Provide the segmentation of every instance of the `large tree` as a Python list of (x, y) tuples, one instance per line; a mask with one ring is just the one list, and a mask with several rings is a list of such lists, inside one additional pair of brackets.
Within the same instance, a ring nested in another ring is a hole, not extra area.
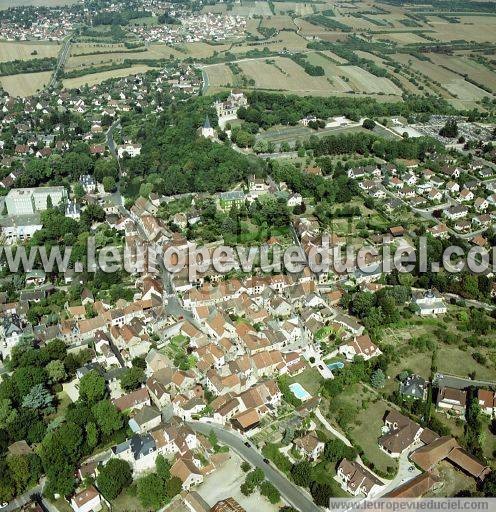
[(103, 400), (92, 406), (92, 411), (97, 425), (104, 435), (109, 435), (123, 427), (123, 418), (121, 412), (108, 400)]
[(122, 388), (127, 391), (131, 391), (136, 389), (140, 387), (143, 382), (144, 384), (146, 377), (143, 369), (133, 366), (133, 367), (126, 369), (123, 373), (120, 380)]
[(308, 487), (310, 483), (312, 475), (312, 466), (309, 461), (304, 460), (298, 463), (294, 464), (291, 470), (291, 475), (295, 483), (300, 486), (304, 487)]
[(67, 376), (64, 365), (62, 361), (57, 359), (58, 360), (53, 360), (48, 363), (46, 367), (46, 370), (48, 374), (49, 378), (52, 383), (57, 383), (61, 382), (65, 380)]
[(44, 409), (50, 407), (53, 401), (53, 397), (49, 391), (42, 384), (38, 384), (33, 386), (28, 394), (23, 398), (22, 406), (28, 408), (37, 410)]
[(139, 479), (137, 482), (137, 495), (143, 507), (150, 509), (157, 510), (162, 507), (166, 499), (166, 493), (164, 483), (157, 474), (152, 473)]
[(103, 399), (106, 393), (106, 389), (105, 380), (99, 373), (93, 370), (83, 376), (80, 381), (79, 386), (79, 391), (81, 399), (93, 403), (97, 402)]
[(128, 462), (120, 459), (110, 459), (100, 470), (96, 482), (99, 489), (107, 500), (113, 500), (120, 494), (123, 489), (132, 483), (132, 470)]

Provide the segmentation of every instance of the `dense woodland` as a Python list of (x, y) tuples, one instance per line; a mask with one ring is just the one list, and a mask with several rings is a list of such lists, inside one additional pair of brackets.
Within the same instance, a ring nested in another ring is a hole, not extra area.
[(154, 191), (161, 194), (168, 195), (190, 192), (215, 192), (227, 190), (234, 184), (254, 173), (259, 174), (263, 173), (262, 163), (256, 159), (249, 158), (235, 151), (227, 144), (219, 144), (197, 136), (198, 128), (203, 125), (207, 113), (211, 120), (216, 118), (215, 112), (211, 107), (211, 100), (200, 99), (176, 106), (170, 106), (158, 119), (145, 122), (138, 130), (137, 139), (142, 145), (141, 155), (126, 162), (128, 176), (123, 185), (123, 190), (130, 192), (136, 177), (139, 184), (143, 176), (147, 175), (147, 181), (153, 184)]
[(409, 118), (415, 115), (428, 114), (456, 114), (455, 109), (445, 101), (438, 98), (411, 96), (406, 96), (402, 102), (394, 103), (379, 102), (370, 98), (358, 98), (330, 97), (326, 98), (275, 94), (262, 92), (252, 92), (248, 96), (250, 106), (245, 109), (240, 109), (238, 116), (246, 121), (259, 124), (263, 129), (280, 124), (285, 125), (296, 125), (300, 119), (310, 114), (314, 115), (319, 118), (326, 119), (333, 116), (345, 116), (352, 120), (356, 121), (363, 117), (371, 118), (383, 116), (401, 115)]

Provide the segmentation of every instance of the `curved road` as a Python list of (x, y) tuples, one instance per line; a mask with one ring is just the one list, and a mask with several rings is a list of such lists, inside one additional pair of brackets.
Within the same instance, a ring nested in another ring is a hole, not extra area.
[(306, 494), (302, 489), (291, 482), (277, 470), (264, 462), (263, 458), (257, 450), (253, 447), (247, 447), (244, 443), (244, 439), (239, 435), (223, 428), (218, 425), (198, 422), (188, 422), (188, 425), (194, 430), (207, 436), (212, 429), (221, 443), (227, 445), (231, 448), (239, 455), (253, 466), (260, 468), (264, 471), (267, 480), (273, 484), (279, 491), (281, 495), (288, 503), (301, 512), (322, 512), (322, 509), (316, 505)]

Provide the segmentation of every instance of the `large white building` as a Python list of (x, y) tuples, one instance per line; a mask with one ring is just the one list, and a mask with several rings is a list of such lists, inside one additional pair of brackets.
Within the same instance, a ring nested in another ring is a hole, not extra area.
[(123, 158), (126, 154), (127, 155), (132, 158), (141, 154), (141, 145), (128, 143), (128, 144), (121, 145), (117, 147), (117, 153), (119, 158)]
[(67, 200), (67, 192), (65, 188), (61, 186), (55, 187), (47, 187), (27, 188), (11, 189), (5, 199), (7, 209), (9, 216), (22, 215), (31, 215), (37, 212), (43, 211), (48, 208), (49, 196), (54, 207)]
[(3, 238), (6, 244), (14, 244), (20, 242), (24, 242), (30, 239), (34, 234), (36, 232), (42, 229), (42, 224), (39, 215), (29, 215), (31, 216), (9, 217), (3, 220), (2, 219), (1, 230)]
[(427, 291), (414, 291), (412, 301), (417, 307), (417, 313), (421, 316), (427, 316), (443, 314), (447, 313), (447, 307), (441, 295), (437, 292), (433, 290), (429, 290)]

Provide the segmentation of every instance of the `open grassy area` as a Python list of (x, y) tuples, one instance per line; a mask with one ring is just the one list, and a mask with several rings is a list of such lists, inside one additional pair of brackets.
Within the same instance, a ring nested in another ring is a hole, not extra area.
[(57, 394), (57, 398), (59, 401), (57, 408), (56, 416), (62, 416), (64, 415), (67, 408), (72, 402), (72, 401), (66, 392), (62, 391)]
[[(360, 447), (363, 451), (363, 455), (374, 467), (383, 472), (387, 472), (388, 468), (397, 468), (397, 462), (382, 451), (379, 447), (377, 441), (381, 434), (384, 415), (391, 407), (387, 402), (378, 398), (377, 394), (360, 383), (349, 386), (341, 393), (332, 399), (328, 404), (327, 417), (333, 425), (342, 425), (345, 429), (345, 434), (353, 443), (355, 447)], [(325, 412), (325, 406), (321, 405), (321, 410)]]
[(446, 460), (436, 465), (436, 469), (439, 473), (440, 478), (443, 482), (443, 486), (439, 489), (431, 493), (429, 493), (425, 496), (435, 496), (439, 497), (454, 496), (459, 492), (463, 490), (467, 490), (476, 491), (476, 481), (456, 468)]
[(482, 447), (484, 455), (489, 461), (490, 459), (494, 468), (495, 463), (494, 458), (496, 452), (496, 437), (490, 430), (489, 426), (491, 421), (488, 417), (484, 416), (484, 423), (483, 432)]
[(365, 456), (373, 465), (381, 471), (385, 472), (390, 468), (397, 468), (397, 461), (386, 454), (380, 449), (377, 441), (381, 434), (381, 428), (383, 425), (383, 418), (387, 411), (391, 409), (389, 405), (381, 400), (368, 402), (359, 412), (355, 420), (355, 425), (350, 432), (352, 440), (362, 448)]
[(334, 135), (341, 135), (351, 133), (364, 133), (367, 131), (360, 126), (347, 126), (331, 128), (327, 128), (316, 130), (300, 125), (294, 126), (276, 126), (260, 133), (256, 136), (257, 140), (265, 140), (273, 142), (275, 144), (279, 144), (283, 142), (293, 143), (298, 140), (302, 141), (311, 136), (324, 137)]
[(52, 502), (53, 504), (59, 512), (73, 512), (73, 510), (69, 503), (63, 498), (58, 498), (60, 499), (55, 500)]
[(232, 72), (228, 65), (224, 64), (215, 64), (217, 65), (212, 65), (205, 68), (205, 72), (208, 76), (208, 81), (209, 87), (225, 87), (227, 88), (231, 86), (237, 85), (237, 78)]
[[(453, 374), (463, 377), (467, 377), (475, 371), (476, 378), (492, 381), (496, 380), (496, 370), (493, 359), (494, 355), (493, 350), (482, 346), (470, 347), (463, 341), (473, 333), (465, 328), (464, 324), (458, 319), (458, 315), (463, 309), (450, 305), (447, 318), (422, 318), (414, 316), (404, 321), (401, 325), (393, 326), (384, 330), (382, 343), (392, 345), (399, 359), (388, 368), (388, 375), (394, 377), (404, 369), (409, 369), (425, 378), (429, 378), (432, 355), (431, 351), (427, 349), (419, 349), (414, 346), (415, 339), (422, 338), (433, 340), (438, 345), (437, 366), (438, 372)], [(484, 365), (476, 361), (472, 356), (476, 351), (487, 357), (487, 361)], [(457, 344), (446, 344), (441, 337), (450, 332)], [(490, 342), (492, 334), (478, 337), (481, 341), (486, 339)]]
[(312, 368), (308, 367), (308, 368), (298, 375), (288, 378), (288, 384), (291, 384), (297, 382), (301, 384), (305, 390), (311, 394), (312, 396), (316, 396), (320, 388), (321, 384), (323, 380), (320, 374), (316, 368)]
[(136, 496), (131, 496), (125, 489), (112, 503), (112, 512), (126, 512), (130, 511), (137, 512), (144, 512), (147, 510), (141, 504), (139, 500)]
[(246, 221), (242, 221), (240, 232), (237, 236), (229, 236), (225, 235), (224, 238), (225, 243), (230, 244), (239, 244), (244, 245), (265, 243), (268, 239), (273, 237), (277, 238), (281, 245), (289, 244), (292, 240), (289, 228), (285, 226), (277, 228), (269, 226), (261, 228), (261, 227)]
[(131, 50), (127, 49), (122, 43), (115, 44), (106, 42), (80, 42), (72, 45), (70, 56), (64, 68), (68, 71), (78, 69), (82, 69), (94, 66), (99, 66), (108, 65), (112, 63), (121, 63), (125, 60), (156, 59), (183, 58), (190, 56), (187, 48), (181, 49), (163, 44), (154, 43)]

